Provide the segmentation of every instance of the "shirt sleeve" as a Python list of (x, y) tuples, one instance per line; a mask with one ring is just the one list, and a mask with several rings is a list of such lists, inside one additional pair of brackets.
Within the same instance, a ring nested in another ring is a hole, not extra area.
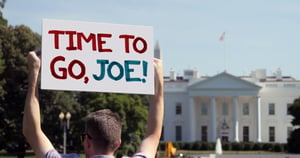
[(137, 153), (135, 154), (130, 158), (147, 158), (147, 156), (145, 154), (141, 153)]
[(53, 149), (49, 151), (48, 151), (45, 156), (45, 158), (62, 158), (61, 155), (56, 151), (58, 150)]
[(54, 149), (51, 150), (46, 153), (46, 154), (45, 158), (80, 158), (79, 155), (78, 155), (75, 153), (66, 154), (62, 154), (58, 153), (58, 151)]

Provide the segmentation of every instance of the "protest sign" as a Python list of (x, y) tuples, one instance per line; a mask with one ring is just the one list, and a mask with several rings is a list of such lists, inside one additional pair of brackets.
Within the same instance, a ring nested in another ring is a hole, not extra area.
[(124, 93), (147, 94), (154, 94), (153, 40), (153, 28), (148, 26), (143, 26), (125, 25), (101, 23), (74, 21), (43, 19), (42, 42), (41, 89), (81, 91), (108, 92)]

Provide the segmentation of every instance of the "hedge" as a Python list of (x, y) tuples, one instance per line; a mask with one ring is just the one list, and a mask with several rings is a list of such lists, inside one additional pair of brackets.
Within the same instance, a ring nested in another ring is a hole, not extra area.
[[(286, 144), (280, 143), (263, 143), (245, 142), (223, 142), (222, 145), (222, 149), (226, 151), (263, 151), (282, 152), (286, 152)], [(209, 150), (215, 150), (215, 143), (211, 142), (195, 141), (197, 142), (173, 142), (173, 146), (178, 150), (204, 150), (202, 151)], [(159, 150), (165, 150), (165, 142), (160, 142)]]

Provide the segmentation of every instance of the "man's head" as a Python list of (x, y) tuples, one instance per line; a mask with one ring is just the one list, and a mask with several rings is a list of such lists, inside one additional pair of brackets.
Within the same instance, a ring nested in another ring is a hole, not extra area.
[[(99, 110), (88, 115), (86, 119), (86, 129), (87, 139), (89, 139), (89, 145), (92, 145), (93, 154), (106, 154), (113, 153), (119, 146), (121, 142), (121, 127), (122, 127), (120, 118), (118, 114), (117, 113), (113, 113), (111, 110), (107, 109), (102, 109), (104, 110)], [(85, 145), (85, 149), (87, 153), (87, 148)]]

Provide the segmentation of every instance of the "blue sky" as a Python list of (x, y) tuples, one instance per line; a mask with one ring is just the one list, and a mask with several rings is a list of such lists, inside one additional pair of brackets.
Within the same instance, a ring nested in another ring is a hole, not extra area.
[[(120, 24), (140, 25), (153, 26), (154, 30), (154, 40), (159, 42), (163, 55), (165, 76), (169, 74), (170, 69), (175, 70), (182, 75), (184, 69), (198, 69), (201, 75), (206, 75), (213, 76), (226, 70), (227, 72), (237, 76), (248, 75), (253, 69), (267, 69), (267, 75), (271, 75), (280, 67), (284, 76), (292, 76), (300, 80), (300, 0), (90, 0), (86, 1), (80, 0), (19, 0), (7, 0), (5, 8), (2, 10), (4, 16), (8, 21), (10, 25), (18, 25), (23, 24), (30, 27), (34, 31), (41, 34), (41, 24), (43, 18), (111, 23)], [(224, 41), (218, 41), (223, 32), (226, 32)]]

